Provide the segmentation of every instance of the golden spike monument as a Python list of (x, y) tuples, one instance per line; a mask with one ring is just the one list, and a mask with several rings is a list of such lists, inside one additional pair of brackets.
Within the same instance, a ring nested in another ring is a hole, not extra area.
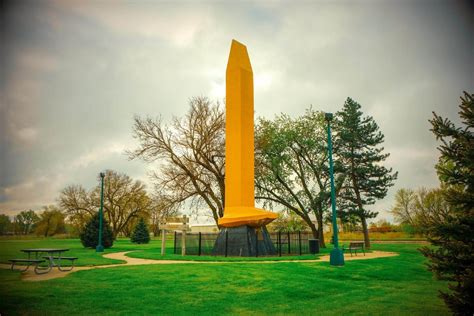
[(277, 218), (277, 214), (255, 208), (254, 201), (254, 106), (253, 73), (246, 47), (233, 39), (226, 71), (226, 154), (225, 177), (225, 204), (224, 217), (219, 219), (219, 227), (235, 227), (245, 225), (253, 227), (262, 227)]
[(221, 231), (213, 251), (216, 254), (222, 254), (224, 245), (226, 254), (244, 256), (249, 256), (260, 253), (261, 255), (276, 253), (265, 226), (279, 216), (275, 213), (255, 208), (254, 195), (254, 106), (253, 73), (246, 46), (233, 39), (231, 46), (226, 73), (226, 154), (225, 177), (225, 202), (224, 215), (218, 222)]

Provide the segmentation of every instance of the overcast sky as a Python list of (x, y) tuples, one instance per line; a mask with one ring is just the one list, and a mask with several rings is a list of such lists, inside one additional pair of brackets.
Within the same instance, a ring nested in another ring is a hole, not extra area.
[(373, 116), (385, 135), (385, 148), (391, 155), (385, 164), (399, 172), (399, 178), (385, 199), (373, 207), (381, 212), (380, 218), (386, 217), (396, 190), (403, 187), (437, 187), (438, 181), (433, 167), (439, 157), (428, 120), (434, 111), (457, 121), (459, 98), (463, 90), (474, 92), (473, 1), (334, 1), (248, 2), (68, 1), (26, 1), (1, 2), (0, 141), (0, 213), (13, 215), (22, 210), (33, 209), (56, 202), (61, 189), (70, 184), (81, 184), (88, 189), (97, 184), (97, 174), (108, 167), (149, 183), (147, 172), (155, 167), (138, 161), (129, 161), (123, 151), (137, 146), (131, 134), (134, 114), (160, 116), (167, 120), (173, 116), (182, 116), (188, 109), (188, 99), (193, 96), (206, 96), (219, 101), (225, 96), (225, 71), (231, 40), (235, 39), (247, 45), (254, 71), (256, 116), (272, 117), (281, 112), (294, 116), (302, 114), (310, 105), (319, 110), (337, 112), (348, 96), (358, 101), (366, 114)]

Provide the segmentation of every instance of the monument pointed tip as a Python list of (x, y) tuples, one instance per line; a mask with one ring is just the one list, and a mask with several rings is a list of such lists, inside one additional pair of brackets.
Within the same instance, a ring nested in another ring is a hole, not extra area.
[(234, 39), (232, 39), (231, 47), (228, 62), (227, 68), (234, 67), (244, 68), (245, 69), (249, 71), (252, 71), (250, 60), (247, 50), (246, 46), (238, 41)]
[(232, 45), (235, 45), (233, 44), (237, 45), (241, 45), (245, 47), (246, 46), (237, 40), (236, 39), (232, 39)]

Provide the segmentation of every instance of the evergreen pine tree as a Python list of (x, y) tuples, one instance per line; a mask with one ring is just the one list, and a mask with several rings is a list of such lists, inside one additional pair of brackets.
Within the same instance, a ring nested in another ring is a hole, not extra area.
[[(98, 244), (99, 222), (99, 213), (93, 214), (93, 216), (85, 226), (83, 230), (80, 235), (81, 241), (84, 247), (92, 248), (96, 248)], [(105, 248), (110, 248), (113, 244), (113, 235), (112, 230), (109, 225), (105, 218), (103, 220), (102, 239), (102, 243)]]
[(443, 185), (446, 185), (445, 196), (446, 200), (452, 208), (451, 216), (447, 218), (446, 222), (434, 225), (428, 228), (428, 239), (434, 247), (425, 247), (421, 250), (424, 255), (430, 259), (429, 268), (438, 278), (453, 281), (449, 286), (450, 292), (441, 292), (440, 295), (454, 314), (459, 315), (474, 315), (474, 309), (474, 94), (463, 93), (465, 97), (461, 97), (460, 114), (461, 120), (466, 127), (458, 128), (449, 119), (444, 119), (433, 112), (434, 118), (429, 122), (434, 126), (431, 130), (442, 143), (439, 149), (441, 154), (437, 168), (439, 178)]
[(135, 227), (131, 237), (131, 241), (134, 243), (142, 244), (143, 243), (149, 243), (150, 237), (149, 229), (148, 228), (143, 218), (140, 218), (139, 222), (138, 223)]
[(374, 204), (377, 200), (385, 197), (389, 188), (397, 177), (397, 172), (393, 173), (391, 168), (387, 169), (380, 164), (390, 155), (383, 152), (384, 148), (379, 146), (383, 143), (384, 137), (374, 119), (368, 115), (364, 117), (359, 104), (349, 97), (345, 103), (342, 110), (336, 114), (336, 118), (334, 126), (335, 133), (334, 150), (337, 162), (337, 170), (345, 175), (346, 180), (340, 192), (339, 207), (342, 217), (355, 215), (361, 222), (364, 234), (365, 247), (370, 248), (370, 243), (368, 233), (367, 219), (376, 217), (378, 213), (367, 210), (365, 206)]

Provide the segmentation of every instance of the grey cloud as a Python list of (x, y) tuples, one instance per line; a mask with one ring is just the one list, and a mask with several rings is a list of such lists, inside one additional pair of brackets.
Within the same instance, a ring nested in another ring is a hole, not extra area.
[[(271, 117), (281, 112), (299, 116), (311, 103), (315, 109), (337, 112), (348, 95), (361, 103), (365, 112), (375, 118), (386, 137), (385, 147), (392, 155), (387, 163), (400, 173), (399, 179), (387, 198), (376, 205), (376, 209), (387, 210), (398, 187), (437, 186), (433, 165), (437, 159), (436, 143), (430, 132), (428, 120), (432, 110), (452, 118), (456, 118), (458, 98), (462, 91), (473, 88), (472, 6), (467, 2), (405, 2), (383, 1), (341, 2), (222, 2), (199, 4), (185, 2), (176, 4), (152, 2), (91, 2), (15, 1), (2, 16), (6, 27), (4, 57), (1, 65), (5, 71), (0, 80), (1, 116), (0, 157), (0, 211), (14, 211), (54, 201), (65, 184), (79, 183), (90, 189), (99, 171), (108, 168), (124, 172), (135, 178), (146, 180), (146, 170), (152, 167), (138, 161), (130, 162), (118, 148), (129, 148), (135, 145), (131, 135), (133, 114), (170, 117), (183, 115), (187, 110), (189, 97), (201, 95), (223, 98), (226, 65), (230, 40), (236, 38), (248, 46), (255, 77), (255, 108), (257, 116)], [(49, 190), (39, 189), (47, 183), (50, 178)]]

